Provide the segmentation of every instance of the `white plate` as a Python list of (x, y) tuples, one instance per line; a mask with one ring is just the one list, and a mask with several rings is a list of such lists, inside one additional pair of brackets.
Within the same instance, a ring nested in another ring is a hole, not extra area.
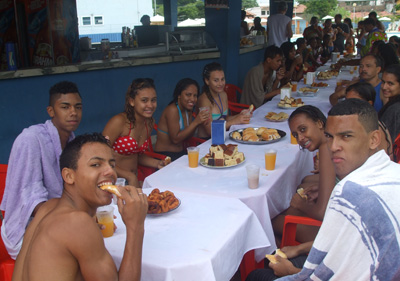
[(281, 106), (278, 104), (277, 106), (282, 109), (289, 109), (287, 110), (295, 109), (304, 105), (304, 104), (300, 106), (292, 107), (287, 107)]
[[(267, 128), (270, 129), (276, 129), (281, 138), (268, 141), (263, 140), (257, 141), (247, 141), (235, 139), (232, 136), (234, 132), (237, 132), (241, 134), (244, 129), (240, 129), (230, 132), (229, 135), (230, 139), (231, 139), (236, 142), (244, 144), (257, 145), (263, 145), (280, 141), (285, 135), (286, 137), (286, 132), (283, 131), (278, 129), (272, 128)], [(255, 131), (256, 130), (260, 127), (254, 127)]]
[(205, 157), (202, 157), (200, 160), (200, 165), (201, 165), (207, 168), (216, 169), (221, 169), (235, 167), (244, 163), (246, 159), (244, 156), (244, 160), (238, 164), (229, 166), (210, 166), (205, 163)]

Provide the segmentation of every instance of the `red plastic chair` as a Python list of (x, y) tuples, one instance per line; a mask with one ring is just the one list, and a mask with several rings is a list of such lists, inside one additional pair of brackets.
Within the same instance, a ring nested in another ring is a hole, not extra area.
[[(0, 280), (9, 281), (11, 281), (14, 268), (15, 262), (9, 255), (0, 236)], [(0, 201), (2, 200), (4, 192), (7, 170), (8, 165), (4, 164), (0, 164)], [(0, 227), (1, 226), (3, 218), (2, 216), (0, 223)], [(3, 211), (1, 215), (4, 215)]]
[[(156, 170), (155, 168), (139, 165), (138, 166), (138, 180), (143, 182), (145, 178), (155, 172)], [(149, 156), (157, 159), (164, 160), (166, 157), (166, 155), (161, 154), (154, 152), (151, 140), (151, 136), (149, 139), (149, 150), (144, 153)], [(184, 148), (191, 146), (196, 146), (201, 143), (205, 142), (205, 140), (195, 137), (191, 137), (191, 138), (187, 140), (183, 143)], [(154, 130), (158, 131), (158, 127), (157, 124), (154, 124)]]
[(396, 162), (400, 164), (400, 133), (396, 138), (393, 144), (393, 152), (394, 162)]
[(242, 94), (242, 90), (238, 87), (236, 85), (230, 84), (226, 84), (224, 89), (227, 94), (228, 98), (228, 105), (230, 112), (231, 110), (231, 115), (235, 115), (239, 113), (244, 109), (250, 108), (249, 107), (249, 105), (238, 103), (238, 97), (237, 99), (238, 92), (240, 96)]
[(293, 246), (301, 244), (296, 240), (296, 233), (297, 225), (300, 224), (314, 226), (321, 226), (322, 222), (323, 221), (321, 221), (306, 217), (287, 215), (285, 218), (283, 231), (281, 244), (280, 247), (281, 248), (285, 246)]

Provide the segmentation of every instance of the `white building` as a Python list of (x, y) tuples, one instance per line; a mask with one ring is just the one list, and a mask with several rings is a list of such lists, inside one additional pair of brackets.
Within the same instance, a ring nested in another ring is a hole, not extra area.
[(107, 0), (77, 0), (77, 10), (79, 30), (79, 36), (93, 34), (107, 34), (112, 33), (121, 34), (123, 25), (132, 28), (136, 25), (141, 25), (140, 20), (141, 17), (146, 14), (153, 17), (153, 10), (152, 1), (134, 0), (115, 0), (111, 1)]

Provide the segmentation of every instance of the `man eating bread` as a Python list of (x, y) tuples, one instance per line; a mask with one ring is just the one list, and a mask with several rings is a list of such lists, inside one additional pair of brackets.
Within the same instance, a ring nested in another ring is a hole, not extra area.
[(118, 272), (110, 254), (105, 247), (102, 234), (94, 218), (97, 207), (110, 204), (112, 199), (112, 194), (99, 188), (106, 185), (114, 185), (117, 177), (115, 169), (115, 159), (106, 139), (99, 133), (79, 136), (66, 145), (60, 158), (60, 166), (65, 188), (60, 199), (52, 199), (44, 203), (28, 227), (26, 232), (21, 250), (17, 258), (13, 275), (13, 281), (32, 280), (62, 280), (66, 281), (81, 280), (140, 280), (141, 271), (142, 248), (144, 233), (144, 222), (148, 208), (147, 197), (140, 189), (133, 186), (117, 187), (120, 194), (117, 204), (119, 212), (126, 226), (127, 236), (124, 255)]

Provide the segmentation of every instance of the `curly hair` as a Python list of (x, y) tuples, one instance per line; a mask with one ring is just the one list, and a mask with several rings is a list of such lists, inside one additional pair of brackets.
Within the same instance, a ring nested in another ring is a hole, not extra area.
[(324, 128), (326, 124), (326, 117), (317, 107), (310, 105), (306, 105), (296, 109), (290, 116), (288, 120), (289, 123), (296, 115), (303, 114), (307, 116), (307, 118), (309, 118), (315, 122), (319, 122), (318, 121), (322, 122)]
[[(133, 125), (134, 126), (136, 120), (134, 107), (130, 105), (130, 100), (135, 98), (138, 93), (139, 90), (150, 88), (155, 90), (155, 87), (153, 79), (149, 78), (139, 78), (134, 80), (133, 80), (128, 89), (126, 93), (125, 100), (125, 108), (124, 110), (126, 114), (128, 119)], [(151, 117), (151, 122), (152, 124), (153, 120)]]
[(203, 70), (203, 80), (204, 84), (202, 88), (202, 92), (204, 92), (209, 100), (210, 100), (211, 104), (214, 104), (214, 98), (213, 98), (210, 90), (208, 84), (207, 86), (206, 80), (209, 80), (212, 72), (215, 71), (223, 71), (223, 70), (222, 66), (218, 63), (217, 62), (213, 62), (206, 65)]

